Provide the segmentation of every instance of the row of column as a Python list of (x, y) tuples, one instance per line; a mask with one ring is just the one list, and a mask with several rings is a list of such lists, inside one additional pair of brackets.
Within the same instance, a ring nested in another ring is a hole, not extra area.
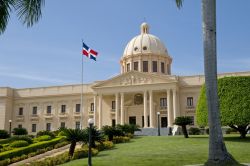
[[(148, 127), (148, 114), (149, 116), (149, 127), (152, 128), (156, 126), (154, 126), (156, 118), (155, 116), (156, 112), (154, 111), (153, 96), (153, 92), (154, 91), (150, 90), (148, 91), (144, 91), (143, 96), (144, 112), (143, 110), (144, 120), (144, 127)], [(174, 120), (176, 117), (180, 116), (180, 114), (177, 107), (178, 107), (177, 103), (178, 101), (177, 94), (176, 90), (172, 89), (172, 98), (171, 96), (170, 89), (168, 89), (167, 91), (166, 89), (167, 97), (167, 104), (168, 112), (167, 110), (168, 116), (167, 114), (168, 120), (168, 126), (173, 126)], [(116, 124), (119, 124), (124, 125), (125, 121), (124, 102), (124, 93), (116, 93), (115, 96), (115, 118)], [(98, 106), (99, 106), (98, 111), (98, 128), (102, 128), (102, 96), (100, 93), (99, 97)], [(96, 126), (97, 118), (96, 120), (97, 114), (97, 95), (94, 95), (94, 121)], [(148, 112), (148, 94), (149, 92), (149, 115)], [(119, 119), (119, 115), (120, 113), (120, 117)], [(119, 100), (120, 97), (120, 102)]]

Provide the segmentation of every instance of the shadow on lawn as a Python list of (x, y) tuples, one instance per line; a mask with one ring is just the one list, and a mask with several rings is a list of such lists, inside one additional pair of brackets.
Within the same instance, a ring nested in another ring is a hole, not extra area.
[[(250, 138), (249, 136), (245, 138), (240, 138), (240, 137), (239, 135), (235, 135), (231, 136), (229, 135), (225, 135), (223, 136), (225, 141), (230, 142), (239, 142), (246, 143), (250, 143)], [(209, 139), (209, 135), (204, 135), (206, 136), (202, 135), (189, 135), (189, 138), (194, 139)]]

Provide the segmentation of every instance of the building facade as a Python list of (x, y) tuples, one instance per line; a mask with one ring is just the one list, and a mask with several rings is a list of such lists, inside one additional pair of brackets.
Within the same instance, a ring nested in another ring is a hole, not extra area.
[[(81, 124), (86, 127), (89, 118), (94, 118), (95, 125), (99, 128), (105, 125), (128, 124), (136, 124), (143, 128), (157, 128), (157, 113), (160, 113), (160, 124), (162, 128), (173, 126), (174, 119), (179, 116), (190, 116), (193, 120), (193, 125), (195, 125), (195, 110), (201, 87), (204, 83), (204, 75), (184, 76), (171, 75), (171, 69), (172, 59), (163, 43), (156, 36), (149, 34), (149, 27), (147, 23), (141, 24), (141, 33), (130, 41), (126, 47), (120, 61), (121, 69), (121, 73), (117, 76), (107, 80), (95, 82), (91, 84), (58, 86), (33, 88), (17, 89), (6, 87), (0, 87), (0, 129), (9, 130), (10, 120), (13, 128), (20, 127), (26, 128), (31, 135), (41, 130), (56, 130), (61, 127), (76, 128), (80, 128)], [(236, 73), (219, 74), (218, 77), (233, 76), (243, 76), (250, 75), (250, 72), (240, 72)], [(81, 106), (81, 92), (83, 92), (83, 103)]]

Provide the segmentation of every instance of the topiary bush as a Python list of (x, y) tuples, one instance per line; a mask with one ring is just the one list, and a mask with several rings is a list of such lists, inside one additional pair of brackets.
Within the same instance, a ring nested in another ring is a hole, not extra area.
[(48, 141), (52, 139), (52, 137), (48, 135), (44, 135), (40, 136), (34, 139), (35, 141), (39, 142), (44, 141)]
[(9, 133), (5, 130), (0, 130), (0, 139), (5, 139), (10, 137)]
[[(82, 158), (87, 157), (88, 157), (88, 148), (79, 148), (81, 149), (77, 149), (74, 154), (72, 158), (73, 160)], [(91, 148), (93, 149), (91, 149), (92, 155), (93, 156), (94, 156), (98, 154), (98, 150), (96, 149)]]
[(30, 144), (34, 143), (33, 142), (33, 139), (30, 137), (26, 135), (20, 135), (16, 136), (13, 136), (9, 139), (10, 141), (11, 142), (19, 140), (23, 140), (29, 143)]
[(113, 142), (114, 144), (121, 143), (125, 143), (130, 141), (130, 138), (125, 136), (116, 136), (115, 138), (114, 136)]
[(59, 137), (49, 141), (47, 141), (35, 143), (25, 147), (16, 148), (9, 151), (1, 152), (0, 155), (0, 160), (8, 158), (11, 158), (23, 155), (24, 154), (28, 154), (32, 152), (36, 152), (37, 150), (37, 152), (41, 151), (45, 152), (46, 150), (42, 148), (47, 147), (54, 147), (54, 145), (60, 142), (64, 138)]
[(30, 144), (26, 141), (22, 140), (20, 140), (12, 142), (9, 146), (15, 148), (20, 147), (24, 147), (29, 145)]
[(9, 159), (1, 160), (0, 162), (0, 166), (6, 166), (10, 164), (10, 159), (8, 158)]
[(189, 134), (192, 135), (199, 135), (201, 131), (200, 130), (199, 128), (191, 127), (189, 129)]
[(28, 133), (26, 129), (24, 128), (14, 128), (13, 130), (13, 134), (16, 135), (27, 135)]
[(55, 134), (53, 132), (49, 131), (45, 131), (47, 130), (43, 131), (39, 131), (37, 134), (37, 137), (45, 135), (48, 135), (52, 137), (50, 138), (55, 138)]

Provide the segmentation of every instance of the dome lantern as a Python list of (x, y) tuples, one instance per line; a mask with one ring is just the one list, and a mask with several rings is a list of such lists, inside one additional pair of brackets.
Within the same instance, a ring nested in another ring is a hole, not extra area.
[(149, 25), (148, 24), (144, 22), (144, 23), (141, 24), (141, 34), (148, 34), (149, 32)]

